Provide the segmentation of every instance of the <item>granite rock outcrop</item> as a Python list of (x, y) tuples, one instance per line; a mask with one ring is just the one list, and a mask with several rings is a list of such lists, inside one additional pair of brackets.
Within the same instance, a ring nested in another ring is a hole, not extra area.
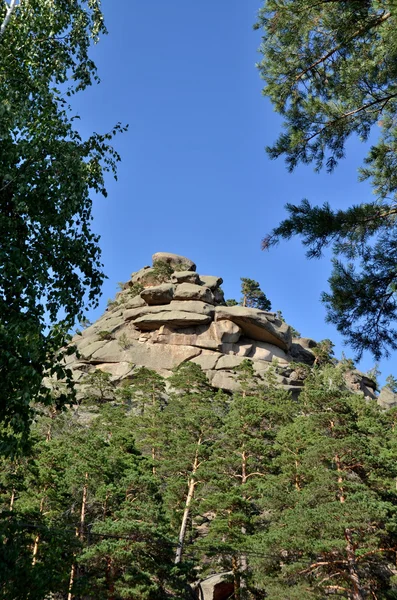
[[(185, 257), (160, 251), (152, 256), (152, 266), (146, 266), (133, 274), (100, 318), (73, 338), (72, 343), (77, 347), (77, 352), (66, 359), (76, 382), (83, 382), (85, 374), (97, 369), (110, 373), (112, 381), (116, 384), (132, 377), (135, 369), (144, 365), (168, 378), (174, 368), (186, 361), (196, 362), (202, 367), (213, 387), (231, 391), (237, 390), (236, 369), (245, 358), (251, 360), (258, 376), (264, 376), (270, 367), (276, 365), (278, 384), (296, 395), (300, 392), (305, 378), (293, 367), (297, 363), (314, 364), (316, 341), (306, 338), (292, 338), (290, 327), (275, 313), (239, 306), (225, 306), (221, 277), (197, 274), (195, 262)], [(348, 387), (373, 398), (375, 386), (370, 380), (362, 380), (357, 372), (347, 383)]]

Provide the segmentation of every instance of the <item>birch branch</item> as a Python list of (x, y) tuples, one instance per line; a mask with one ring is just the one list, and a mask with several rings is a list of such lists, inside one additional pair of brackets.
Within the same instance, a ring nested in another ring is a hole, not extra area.
[(5, 30), (16, 7), (16, 4), (17, 0), (11, 0), (10, 4), (9, 6), (6, 2), (7, 9), (6, 10), (6, 14), (2, 24), (1, 23), (0, 32), (0, 37), (3, 35)]

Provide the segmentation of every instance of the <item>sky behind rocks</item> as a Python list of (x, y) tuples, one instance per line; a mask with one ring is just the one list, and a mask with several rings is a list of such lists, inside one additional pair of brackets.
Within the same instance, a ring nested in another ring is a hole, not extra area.
[[(129, 124), (129, 131), (117, 138), (115, 145), (122, 157), (118, 181), (108, 180), (108, 199), (96, 198), (94, 228), (100, 235), (107, 280), (104, 285), (99, 308), (90, 315), (92, 321), (104, 311), (107, 299), (115, 296), (118, 282), (129, 279), (131, 272), (151, 263), (151, 255), (160, 250), (184, 255), (196, 261), (200, 274), (221, 275), (226, 298), (240, 298), (240, 276), (256, 279), (271, 301), (273, 310), (281, 310), (287, 320), (305, 336), (318, 340), (328, 338), (334, 340), (336, 356), (353, 356), (333, 327), (324, 323), (325, 309), (320, 302), (320, 292), (326, 289), (331, 267), (329, 260), (307, 261), (304, 249), (297, 239), (264, 253), (260, 248), (261, 240), (285, 215), (285, 202), (299, 203), (303, 197), (320, 204), (326, 201), (340, 207), (367, 200), (371, 195), (370, 187), (357, 181), (357, 170), (366, 152), (365, 146), (352, 139), (346, 157), (333, 175), (315, 174), (312, 167), (302, 167), (289, 175), (282, 160), (270, 161), (263, 148), (276, 139), (282, 123), (261, 93), (262, 83), (254, 64), (259, 60), (260, 33), (252, 30), (260, 0), (181, 0), (144, 2), (140, 0), (103, 0), (103, 9), (109, 33), (92, 51), (102, 82), (75, 99), (74, 108), (81, 117), (80, 130), (84, 133), (109, 130), (118, 121)], [(395, 357), (381, 363), (382, 381), (391, 372), (396, 374)], [(374, 360), (368, 354), (359, 365), (364, 372), (373, 366)]]

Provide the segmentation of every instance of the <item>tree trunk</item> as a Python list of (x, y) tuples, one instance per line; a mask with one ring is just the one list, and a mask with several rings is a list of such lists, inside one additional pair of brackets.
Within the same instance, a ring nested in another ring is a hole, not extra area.
[(183, 514), (178, 540), (178, 544), (176, 552), (175, 561), (175, 565), (181, 562), (182, 555), (185, 537), (187, 528), (188, 520), (190, 513), (190, 508), (191, 502), (193, 498), (196, 484), (195, 475), (197, 471), (199, 464), (199, 459), (198, 455), (199, 451), (199, 448), (201, 444), (202, 438), (200, 437), (197, 443), (197, 447), (191, 474), (188, 485), (188, 491), (186, 499), (184, 512)]
[(364, 596), (359, 577), (355, 552), (354, 545), (352, 537), (352, 533), (350, 529), (345, 529), (346, 549), (347, 558), (348, 564), (349, 576), (353, 587), (353, 591), (352, 600), (364, 600)]
[[(348, 565), (349, 578), (352, 584), (352, 600), (364, 600), (364, 594), (361, 585), (358, 571), (352, 532), (350, 529), (346, 528), (344, 532), (346, 543), (346, 553)], [(343, 487), (343, 479), (342, 475), (343, 471), (341, 465), (340, 457), (336, 454), (335, 461), (337, 467), (338, 477), (338, 486), (340, 491), (340, 495), (339, 499), (341, 503), (345, 503), (345, 493)]]
[[(242, 473), (241, 484), (243, 487), (246, 483), (248, 478), (247, 475), (247, 456), (245, 450), (242, 453)], [(248, 569), (248, 564), (247, 555), (243, 552), (240, 557), (240, 563), (241, 573), (246, 573)], [(246, 582), (244, 578), (240, 581), (240, 588), (246, 588)], [(241, 531), (243, 535), (246, 535), (246, 530), (245, 526), (241, 526)], [(244, 501), (246, 498), (243, 492)]]
[[(32, 556), (32, 566), (36, 565), (37, 559), (38, 548), (39, 546), (40, 534), (38, 533), (35, 538)], [(41, 514), (43, 513), (45, 497), (44, 496), (41, 500), (40, 505), (40, 509), (39, 509)]]
[(113, 576), (112, 569), (112, 562), (110, 557), (107, 557), (106, 562), (106, 578), (108, 593), (107, 600), (114, 600), (114, 595), (115, 593)]
[[(88, 474), (86, 471), (85, 478), (85, 483), (83, 489), (83, 493), (81, 509), (79, 526), (76, 530), (76, 537), (79, 537), (82, 541), (84, 534), (84, 525), (85, 519), (87, 498), (88, 486)], [(73, 562), (70, 575), (68, 593), (67, 600), (72, 600), (73, 596), (72, 594), (72, 590), (76, 575), (76, 566), (75, 562)]]
[(15, 488), (12, 489), (12, 494), (11, 494), (9, 510), (11, 513), (13, 510), (13, 508), (15, 500)]
[(234, 600), (241, 600), (241, 589), (240, 572), (237, 558), (233, 555), (232, 562), (233, 581), (234, 587)]

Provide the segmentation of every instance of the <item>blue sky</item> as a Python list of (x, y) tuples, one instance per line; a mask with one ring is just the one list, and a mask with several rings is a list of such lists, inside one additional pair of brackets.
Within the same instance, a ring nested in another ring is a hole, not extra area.
[[(115, 146), (122, 156), (117, 183), (108, 178), (108, 199), (96, 198), (94, 205), (94, 228), (100, 235), (107, 280), (104, 285), (99, 308), (90, 315), (93, 320), (105, 309), (107, 299), (115, 296), (118, 282), (128, 280), (132, 272), (150, 263), (153, 252), (168, 251), (184, 255), (196, 261), (199, 273), (223, 276), (226, 297), (239, 297), (240, 277), (256, 279), (271, 301), (274, 310), (281, 309), (287, 321), (304, 335), (318, 340), (330, 337), (334, 342), (336, 355), (353, 355), (332, 326), (325, 324), (325, 308), (320, 302), (320, 292), (326, 289), (331, 266), (329, 260), (307, 261), (302, 244), (296, 239), (265, 253), (260, 250), (261, 239), (285, 216), (285, 202), (297, 203), (305, 197), (314, 203), (330, 202), (334, 206), (345, 206), (368, 199), (372, 193), (368, 185), (357, 182), (357, 170), (366, 152), (365, 146), (353, 140), (349, 145), (347, 157), (332, 175), (314, 173), (313, 167), (302, 167), (289, 175), (282, 160), (270, 161), (263, 148), (276, 139), (282, 123), (261, 93), (262, 85), (255, 63), (259, 60), (260, 33), (251, 29), (261, 0), (175, 0), (171, 2), (132, 0), (103, 0), (103, 9), (109, 33), (93, 50), (92, 55), (98, 66), (101, 83), (76, 97), (74, 108), (81, 117), (82, 134), (107, 131), (118, 121), (129, 125), (129, 131), (115, 139)], [(381, 363), (382, 379), (393, 371), (393, 359)], [(368, 354), (359, 365), (366, 371), (375, 363)]]

